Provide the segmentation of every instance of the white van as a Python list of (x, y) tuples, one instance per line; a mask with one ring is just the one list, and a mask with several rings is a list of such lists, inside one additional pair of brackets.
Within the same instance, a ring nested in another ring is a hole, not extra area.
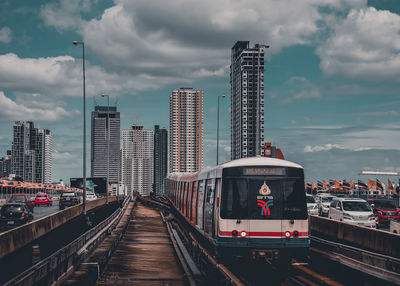
[(336, 197), (328, 193), (319, 193), (315, 196), (315, 200), (317, 204), (318, 208), (318, 214), (321, 216), (328, 216), (329, 208), (330, 205), (333, 199), (336, 198)]
[(306, 198), (308, 213), (310, 215), (318, 215), (318, 206), (313, 196), (309, 194), (306, 194)]
[(373, 228), (376, 228), (376, 221), (375, 216), (371, 207), (368, 202), (362, 199), (356, 198), (334, 198), (331, 203), (329, 210), (328, 217), (332, 219), (345, 222)]

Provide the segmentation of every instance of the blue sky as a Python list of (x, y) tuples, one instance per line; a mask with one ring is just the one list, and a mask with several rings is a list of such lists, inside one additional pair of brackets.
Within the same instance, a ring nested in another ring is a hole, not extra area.
[(82, 74), (81, 48), (72, 45), (73, 40), (83, 40), (86, 44), (88, 116), (93, 108), (93, 97), (101, 104), (106, 102), (98, 96), (104, 93), (112, 95), (111, 101), (118, 99), (118, 107), (122, 115), (122, 128), (128, 128), (133, 124), (142, 124), (149, 130), (156, 124), (169, 128), (169, 97), (171, 90), (187, 86), (204, 90), (204, 166), (214, 166), (216, 150), (216, 106), (218, 94), (229, 95), (221, 103), (220, 161), (228, 161), (230, 154), (230, 101), (229, 70), (230, 50), (237, 39), (269, 44), (265, 66), (265, 138), (282, 149), (287, 159), (301, 164), (305, 167), (307, 180), (328, 179), (357, 179), (359, 170), (400, 170), (400, 109), (400, 2), (395, 0), (373, 1), (356, 0), (352, 1), (336, 0), (281, 1), (265, 0), (239, 1), (190, 1), (176, 0), (162, 1), (96, 0), (12, 1), (2, 0), (0, 6), (0, 156), (11, 148), (13, 120), (33, 120), (37, 126), (50, 129), (54, 137), (53, 180), (81, 176), (82, 161)]

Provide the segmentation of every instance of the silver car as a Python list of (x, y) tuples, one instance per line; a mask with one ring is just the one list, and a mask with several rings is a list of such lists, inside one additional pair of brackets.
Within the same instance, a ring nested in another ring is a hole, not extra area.
[(321, 193), (316, 195), (315, 200), (318, 206), (318, 214), (321, 216), (328, 216), (330, 205), (335, 196), (332, 195), (328, 193)]

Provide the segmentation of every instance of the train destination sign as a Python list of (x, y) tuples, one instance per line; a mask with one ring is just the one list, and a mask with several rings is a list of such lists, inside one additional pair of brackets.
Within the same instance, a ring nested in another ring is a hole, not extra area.
[(244, 175), (283, 175), (281, 176), (286, 175), (286, 169), (284, 168), (261, 168), (254, 167), (250, 168), (244, 168)]

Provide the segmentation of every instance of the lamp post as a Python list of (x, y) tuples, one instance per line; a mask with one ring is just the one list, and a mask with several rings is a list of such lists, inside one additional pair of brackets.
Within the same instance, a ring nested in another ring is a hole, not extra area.
[(83, 73), (83, 178), (82, 176), (83, 184), (83, 215), (86, 215), (86, 103), (85, 82), (85, 53), (84, 42), (82, 41), (73, 41), (74, 46), (75, 45), (82, 45), (82, 51)]
[(108, 193), (109, 185), (109, 147), (110, 135), (110, 131), (109, 112), (109, 95), (103, 94), (102, 93), (101, 97), (107, 97), (107, 125), (106, 123), (107, 129), (107, 176), (106, 195), (106, 202), (108, 205), (109, 201), (109, 191)]
[(217, 117), (217, 148), (216, 163), (218, 166), (219, 162), (219, 117), (220, 97), (225, 98), (225, 95), (220, 95), (218, 96), (218, 100)]

